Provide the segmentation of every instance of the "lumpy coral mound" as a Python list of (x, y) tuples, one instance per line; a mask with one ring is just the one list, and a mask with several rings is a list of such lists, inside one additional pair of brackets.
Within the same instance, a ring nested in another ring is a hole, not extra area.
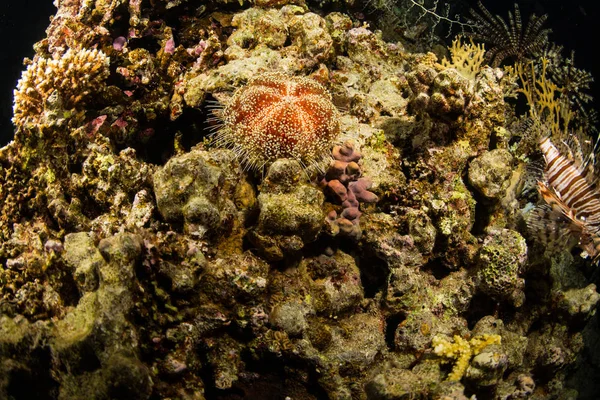
[(261, 168), (269, 162), (279, 158), (289, 158), (298, 160), (307, 167), (316, 166), (330, 151), (333, 143), (340, 131), (338, 111), (331, 101), (331, 96), (323, 86), (315, 80), (304, 77), (292, 77), (277, 73), (267, 73), (253, 79), (245, 86), (236, 91), (232, 99), (222, 111), (223, 125), (217, 134), (217, 141), (220, 145), (232, 148), (244, 164), (251, 169)]

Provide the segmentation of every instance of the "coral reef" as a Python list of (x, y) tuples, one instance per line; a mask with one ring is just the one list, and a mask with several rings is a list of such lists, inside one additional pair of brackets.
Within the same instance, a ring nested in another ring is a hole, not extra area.
[[(0, 398), (91, 399), (469, 399), (573, 398), (591, 391), (580, 383), (597, 370), (598, 269), (568, 234), (565, 241), (544, 242), (528, 231), (523, 213), (534, 208), (538, 176), (532, 177), (537, 131), (528, 136), (515, 129), (515, 109), (505, 98), (534, 65), (502, 70), (485, 65), (485, 60), (529, 54), (530, 46), (487, 53), (482, 46), (454, 40), (447, 62), (432, 53), (411, 53), (409, 40), (393, 42), (363, 21), (373, 16), (353, 2), (342, 2), (350, 12), (327, 11), (338, 3), (295, 0), (218, 1), (60, 0), (57, 11), (15, 91), (15, 140), (0, 150)], [(541, 78), (534, 87), (520, 87), (538, 124), (556, 117), (557, 103), (540, 95), (557, 88)], [(546, 34), (533, 19), (535, 43)]]
[[(188, 233), (201, 238), (205, 236), (214, 235), (218, 232), (226, 232), (231, 229), (238, 212), (248, 207), (252, 207), (255, 201), (252, 189), (247, 189), (244, 181), (240, 177), (239, 165), (235, 164), (234, 155), (229, 151), (219, 151), (210, 153), (199, 150), (193, 150), (188, 153), (172, 158), (160, 169), (153, 175), (153, 186), (158, 210), (166, 221), (173, 222), (184, 222), (184, 228)], [(238, 200), (239, 211), (234, 203)]]
[(257, 199), (259, 211), (258, 220), (255, 228), (249, 234), (249, 240), (271, 261), (282, 259), (286, 256), (300, 250), (308, 243), (314, 241), (321, 230), (324, 216), (321, 207), (324, 200), (323, 193), (312, 186), (302, 181), (304, 176), (301, 164), (294, 160), (281, 159), (276, 161), (270, 166)]

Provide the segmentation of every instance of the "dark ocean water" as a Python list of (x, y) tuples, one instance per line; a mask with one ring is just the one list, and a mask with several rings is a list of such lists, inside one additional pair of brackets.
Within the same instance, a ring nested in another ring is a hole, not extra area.
[[(44, 37), (49, 18), (55, 11), (53, 0), (0, 0), (0, 35), (1, 39), (0, 56), (0, 146), (4, 145), (13, 137), (12, 116), (12, 93), (23, 69), (22, 58), (33, 56), (33, 44)], [(576, 66), (589, 71), (597, 78), (593, 86), (593, 94), (597, 100), (595, 108), (600, 100), (600, 62), (593, 63), (598, 56), (598, 38), (600, 38), (600, 7), (599, 2), (592, 0), (563, 1), (555, 0), (520, 0), (519, 4), (524, 21), (532, 11), (539, 15), (545, 13), (549, 15), (546, 25), (553, 30), (550, 40), (564, 47), (566, 56), (574, 49), (576, 53)], [(513, 1), (483, 0), (484, 5), (494, 13), (506, 17), (509, 10), (514, 10)], [(477, 0), (469, 0), (472, 6), (476, 6)]]

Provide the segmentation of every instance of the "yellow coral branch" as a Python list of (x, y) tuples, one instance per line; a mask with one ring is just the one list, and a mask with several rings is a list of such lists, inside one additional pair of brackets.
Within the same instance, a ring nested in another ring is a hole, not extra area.
[(476, 76), (480, 71), (484, 61), (485, 49), (483, 44), (475, 44), (471, 38), (469, 43), (463, 43), (460, 37), (459, 37), (454, 40), (449, 48), (451, 54), (450, 61), (446, 59), (442, 60), (441, 65), (447, 68), (454, 68), (464, 77), (470, 80), (474, 80)]
[(545, 58), (541, 58), (542, 66), (541, 71), (536, 72), (533, 62), (527, 64), (531, 71), (526, 71), (526, 66), (522, 63), (516, 63), (514, 69), (508, 69), (510, 74), (516, 74), (520, 80), (522, 87), (517, 90), (525, 96), (529, 109), (530, 116), (535, 123), (549, 126), (554, 137), (562, 137), (567, 131), (569, 123), (572, 117), (572, 112), (569, 107), (564, 105), (560, 98), (559, 94), (562, 89), (552, 82), (546, 77), (546, 71), (549, 61)]
[(501, 336), (493, 334), (483, 334), (473, 337), (468, 341), (458, 335), (454, 335), (454, 344), (441, 336), (435, 336), (432, 340), (432, 344), (433, 350), (436, 355), (450, 359), (455, 360), (455, 364), (447, 379), (450, 381), (459, 381), (464, 375), (473, 356), (477, 355), (486, 347), (493, 344), (501, 344)]

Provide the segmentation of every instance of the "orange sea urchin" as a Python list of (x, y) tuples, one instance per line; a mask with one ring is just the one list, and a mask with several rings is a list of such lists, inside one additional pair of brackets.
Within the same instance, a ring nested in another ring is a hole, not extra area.
[(247, 85), (237, 90), (230, 101), (222, 111), (221, 117), (223, 124), (216, 134), (216, 145), (232, 148), (240, 158), (245, 167), (252, 169), (260, 169), (269, 162), (279, 158), (288, 158), (297, 160), (306, 168), (316, 167), (330, 152), (333, 143), (340, 133), (339, 113), (331, 100), (331, 96), (323, 86), (314, 80), (306, 77), (293, 77), (278, 73), (269, 73), (251, 79)]

